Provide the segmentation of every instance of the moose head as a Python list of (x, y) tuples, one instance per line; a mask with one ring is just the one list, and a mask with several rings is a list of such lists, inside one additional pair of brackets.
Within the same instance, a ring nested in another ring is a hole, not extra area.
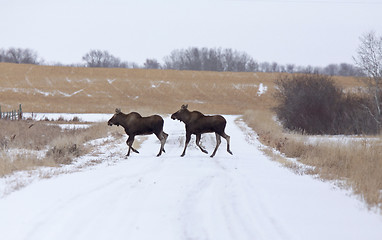
[(112, 118), (108, 121), (108, 125), (110, 126), (114, 125), (118, 126), (120, 125), (120, 121), (123, 114), (121, 111), (121, 109), (117, 108), (116, 110), (115, 108), (115, 113)]
[(182, 105), (180, 110), (179, 110), (171, 115), (171, 119), (176, 120), (183, 121), (183, 123), (186, 119), (189, 113), (190, 113), (188, 109), (188, 104), (184, 105)]

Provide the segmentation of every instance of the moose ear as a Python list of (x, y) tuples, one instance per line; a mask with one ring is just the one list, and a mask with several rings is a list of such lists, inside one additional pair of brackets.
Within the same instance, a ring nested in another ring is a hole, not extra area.
[(117, 108), (116, 107), (115, 111), (117, 114), (121, 112), (121, 109)]
[(187, 109), (188, 108), (188, 104), (184, 105), (183, 104), (181, 108), (183, 109)]

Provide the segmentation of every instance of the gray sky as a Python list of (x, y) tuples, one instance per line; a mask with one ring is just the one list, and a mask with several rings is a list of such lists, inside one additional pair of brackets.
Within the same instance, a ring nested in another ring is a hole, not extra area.
[(325, 66), (331, 63), (353, 63), (352, 57), (356, 54), (360, 36), (374, 30), (378, 35), (382, 35), (382, 0), (292, 0), (288, 1), (274, 0), (156, 0), (67, 0), (63, 1), (45, 0), (0, 0), (0, 48), (18, 47), (34, 49), (46, 62), (81, 63), (83, 55), (92, 49), (106, 50), (122, 60), (142, 64), (146, 58), (155, 58), (160, 62), (175, 49), (192, 47), (215, 47), (230, 48), (246, 52), (258, 61), (275, 61), (281, 64), (291, 63), (301, 65)]

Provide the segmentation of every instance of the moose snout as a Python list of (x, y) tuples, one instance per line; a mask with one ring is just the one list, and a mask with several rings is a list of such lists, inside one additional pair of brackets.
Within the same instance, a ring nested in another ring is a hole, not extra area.
[(112, 126), (113, 125), (109, 120), (107, 124), (109, 125), (107, 126)]

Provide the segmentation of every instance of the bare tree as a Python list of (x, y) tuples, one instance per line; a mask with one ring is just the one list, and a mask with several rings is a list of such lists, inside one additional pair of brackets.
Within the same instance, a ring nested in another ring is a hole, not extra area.
[(247, 65), (249, 61), (253, 60), (249, 55), (244, 52), (240, 52), (235, 50), (229, 49), (224, 49), (223, 54), (223, 60), (225, 68), (225, 71), (241, 72), (245, 72), (247, 69)]
[(273, 62), (271, 65), (271, 72), (279, 72), (279, 66), (277, 62)]
[(259, 63), (254, 60), (252, 58), (247, 62), (246, 71), (251, 72), (258, 72), (259, 70)]
[(294, 73), (295, 71), (295, 65), (293, 64), (287, 64), (286, 67), (286, 72), (290, 73)]
[(338, 75), (339, 68), (337, 64), (330, 64), (326, 66), (323, 70), (324, 74), (332, 76), (337, 75)]
[(159, 63), (156, 59), (146, 59), (146, 60), (144, 64), (144, 68), (147, 69), (160, 69), (161, 67)]
[(180, 50), (176, 49), (171, 52), (170, 55), (165, 57), (164, 60), (164, 67), (165, 69), (169, 69), (184, 70), (183, 67), (184, 67), (183, 54), (182, 50)]
[(191, 70), (218, 71), (230, 71), (239, 72), (252, 71), (257, 70), (259, 66), (258, 63), (253, 60), (254, 59), (244, 52), (240, 52), (235, 50), (229, 49), (214, 48), (210, 49), (206, 48), (201, 48), (191, 47), (187, 49), (176, 50), (172, 51), (170, 55), (164, 58), (164, 69)]
[(261, 63), (260, 64), (260, 68), (262, 72), (271, 72), (271, 64), (268, 62), (263, 62)]
[(38, 56), (36, 52), (30, 49), (14, 48), (8, 48), (10, 49), (6, 50), (1, 49), (0, 54), (0, 62), (18, 63), (33, 64), (39, 64), (38, 57)]
[(363, 72), (367, 76), (364, 78), (362, 78), (366, 83), (371, 94), (374, 100), (375, 109), (369, 109), (369, 113), (373, 116), (378, 125), (381, 125), (382, 111), (381, 100), (382, 90), (382, 36), (376, 36), (375, 32), (370, 32), (360, 37), (360, 44), (357, 50), (357, 56), (353, 58), (356, 64)]
[(202, 48), (201, 50), (202, 70), (209, 71), (223, 71), (224, 69), (223, 63), (222, 60), (222, 52), (221, 48)]
[(82, 57), (83, 61), (85, 61), (87, 67), (96, 67), (115, 68), (127, 68), (128, 66), (127, 62), (123, 62), (118, 58), (114, 56), (107, 51), (97, 50), (91, 50), (91, 51), (87, 53)]
[(6, 56), (5, 51), (4, 49), (0, 49), (0, 62), (5, 62), (5, 54)]

